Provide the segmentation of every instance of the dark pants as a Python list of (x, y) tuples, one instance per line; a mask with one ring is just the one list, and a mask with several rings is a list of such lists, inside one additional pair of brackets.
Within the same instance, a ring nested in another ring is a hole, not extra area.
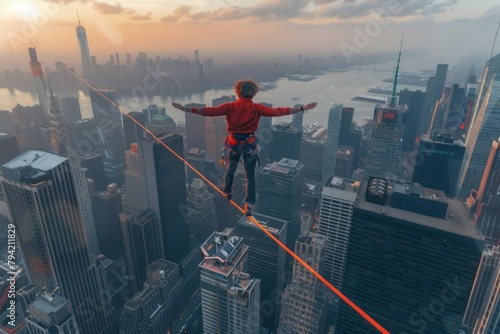
[(247, 203), (251, 204), (255, 204), (256, 200), (255, 187), (255, 170), (257, 159), (257, 155), (249, 153), (249, 149), (245, 146), (236, 146), (229, 154), (229, 162), (227, 165), (225, 174), (224, 191), (226, 193), (231, 193), (234, 176), (240, 158), (242, 154), (243, 156), (245, 173), (247, 182), (246, 183), (246, 196), (244, 200)]

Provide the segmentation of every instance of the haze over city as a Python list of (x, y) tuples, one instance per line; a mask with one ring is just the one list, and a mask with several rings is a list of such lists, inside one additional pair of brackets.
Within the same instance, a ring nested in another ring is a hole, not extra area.
[[(0, 69), (24, 68), (26, 61), (21, 55), (33, 44), (44, 51), (44, 64), (49, 64), (58, 59), (78, 68), (78, 49), (73, 30), (78, 23), (77, 9), (88, 34), (91, 53), (101, 62), (111, 53), (118, 52), (134, 53), (142, 51), (163, 56), (191, 56), (194, 49), (200, 49), (206, 57), (213, 57), (221, 61), (251, 61), (257, 59), (274, 59), (301, 54), (305, 57), (340, 55), (351, 52), (367, 54), (381, 52), (396, 51), (403, 29), (405, 34), (405, 51), (407, 55), (418, 54), (438, 62), (455, 63), (468, 54), (489, 55), (500, 13), (500, 5), (494, 0), (469, 1), (447, 0), (428, 0), (424, 1), (404, 0), (379, 1), (279, 0), (246, 1), (238, 0), (172, 1), (112, 1), (74, 0), (9, 0), (0, 2), (0, 20), (2, 24), (0, 35)], [(368, 35), (368, 40), (359, 37), (361, 31)]]

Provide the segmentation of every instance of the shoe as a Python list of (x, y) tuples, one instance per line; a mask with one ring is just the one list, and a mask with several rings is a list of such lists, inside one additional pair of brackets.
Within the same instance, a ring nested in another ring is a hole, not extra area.
[(232, 197), (232, 193), (225, 193), (225, 196), (228, 201), (231, 201)]
[(244, 205), (245, 216), (251, 216), (251, 208), (250, 204), (246, 203)]

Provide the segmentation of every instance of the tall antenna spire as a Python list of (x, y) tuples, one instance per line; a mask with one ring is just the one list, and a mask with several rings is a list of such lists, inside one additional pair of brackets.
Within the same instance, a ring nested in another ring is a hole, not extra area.
[(76, 9), (78, 21), (78, 25), (81, 26), (80, 21), (78, 9)]
[(397, 84), (399, 69), (400, 61), (402, 50), (404, 34), (404, 30), (403, 30), (400, 47), (395, 75), (392, 93), (391, 98), (390, 106), (393, 107), (397, 106), (396, 105), (397, 95), (396, 97), (397, 89)]

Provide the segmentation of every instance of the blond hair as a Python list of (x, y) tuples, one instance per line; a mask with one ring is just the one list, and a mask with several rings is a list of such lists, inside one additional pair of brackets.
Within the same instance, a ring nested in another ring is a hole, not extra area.
[(243, 97), (246, 98), (252, 98), (256, 95), (259, 90), (259, 87), (257, 83), (253, 80), (249, 79), (244, 79), (246, 80), (240, 80), (236, 82), (234, 86), (235, 90), (236, 93), (239, 98)]

